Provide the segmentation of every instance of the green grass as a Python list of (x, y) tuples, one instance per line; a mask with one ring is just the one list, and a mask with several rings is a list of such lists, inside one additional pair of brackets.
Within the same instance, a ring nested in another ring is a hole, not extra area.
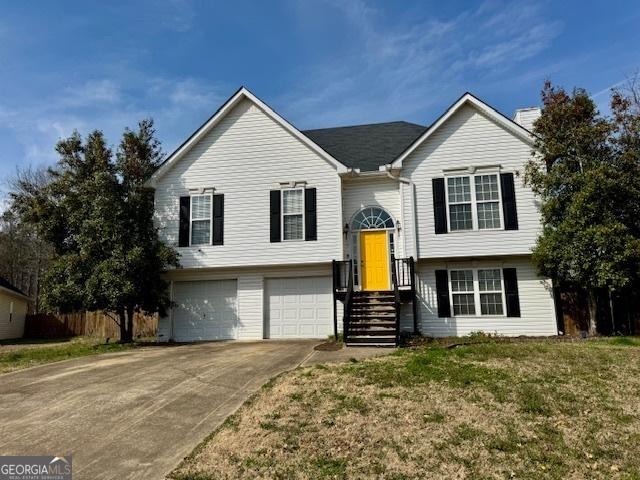
[(386, 478), (395, 479), (440, 478), (488, 479), (493, 478), (546, 479), (583, 478), (610, 479), (640, 479), (640, 339), (631, 337), (571, 342), (541, 341), (519, 343), (487, 338), (450, 348), (436, 342), (416, 349), (402, 349), (386, 357), (334, 365), (308, 367), (284, 374), (265, 388), (210, 437), (169, 476), (176, 479), (275, 478)]
[(62, 338), (40, 339), (21, 338), (13, 339), (4, 339), (0, 340), (0, 345), (27, 345), (40, 344), (44, 345), (49, 344), (53, 344), (69, 342), (80, 337), (66, 337)]
[(105, 344), (92, 339), (75, 338), (62, 345), (27, 348), (5, 352), (0, 351), (0, 373), (4, 373), (20, 369), (63, 360), (97, 354), (123, 351), (132, 348), (132, 346), (115, 343)]

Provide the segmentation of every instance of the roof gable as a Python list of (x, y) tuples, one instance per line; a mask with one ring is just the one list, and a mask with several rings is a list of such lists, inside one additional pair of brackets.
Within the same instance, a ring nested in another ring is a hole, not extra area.
[(308, 137), (304, 135), (291, 124), (273, 110), (244, 87), (241, 87), (238, 91), (231, 96), (218, 110), (164, 161), (151, 177), (148, 183), (152, 186), (182, 158), (201, 140), (230, 112), (243, 100), (246, 99), (250, 101), (263, 111), (266, 115), (336, 168), (339, 173), (348, 171), (346, 166), (341, 163), (315, 143)]
[(531, 132), (502, 114), (492, 107), (468, 92), (463, 95), (451, 106), (446, 111), (391, 163), (391, 168), (402, 168), (403, 161), (422, 144), (450, 118), (464, 106), (469, 105), (475, 108), (514, 135), (522, 140), (526, 143), (533, 145), (533, 136)]

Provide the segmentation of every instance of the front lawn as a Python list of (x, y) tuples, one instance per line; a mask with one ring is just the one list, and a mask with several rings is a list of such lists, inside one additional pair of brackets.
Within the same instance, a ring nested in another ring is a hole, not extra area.
[(640, 339), (623, 338), (576, 342), (487, 343), (449, 348), (429, 346), (413, 350), (401, 350), (390, 356), (339, 365), (302, 368), (280, 376), (264, 388), (205, 441), (169, 476), (174, 479), (267, 478), (375, 478), (396, 479), (419, 478), (603, 478), (640, 479)]
[[(43, 346), (24, 345), (32, 341), (18, 340), (3, 342), (6, 346), (20, 345), (24, 347), (19, 349), (10, 349), (4, 353), (0, 347), (0, 374), (20, 369), (38, 365), (72, 358), (109, 352), (122, 351), (132, 347), (128, 345), (124, 345), (116, 343), (105, 344), (102, 339), (77, 337), (73, 339), (62, 340), (61, 344), (61, 340), (47, 341), (39, 341)], [(55, 342), (54, 345), (46, 346), (47, 342)]]

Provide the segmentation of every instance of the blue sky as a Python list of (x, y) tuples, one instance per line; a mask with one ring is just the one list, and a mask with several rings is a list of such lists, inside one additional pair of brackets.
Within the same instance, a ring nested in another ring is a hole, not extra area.
[(127, 1), (1, 2), (0, 11), (0, 178), (7, 178), (19, 167), (55, 163), (54, 142), (76, 129), (84, 134), (95, 128), (104, 130), (113, 144), (123, 129), (146, 117), (154, 117), (165, 151), (170, 152), (208, 117), (241, 84), (246, 86), (300, 129), (397, 120), (429, 124), (462, 93), (469, 90), (510, 116), (515, 108), (537, 104), (542, 83), (546, 77), (566, 87), (584, 86), (604, 108), (609, 90), (640, 68), (640, 2), (527, 1), (507, 2), (492, 0), (477, 2), (338, 0), (226, 1)]

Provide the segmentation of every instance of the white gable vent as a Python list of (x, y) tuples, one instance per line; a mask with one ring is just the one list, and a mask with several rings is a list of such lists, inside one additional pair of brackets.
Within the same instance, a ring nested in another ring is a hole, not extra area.
[(533, 130), (533, 125), (534, 121), (540, 117), (541, 113), (541, 109), (537, 107), (530, 107), (528, 108), (517, 109), (514, 115), (513, 120), (520, 125), (529, 130)]

